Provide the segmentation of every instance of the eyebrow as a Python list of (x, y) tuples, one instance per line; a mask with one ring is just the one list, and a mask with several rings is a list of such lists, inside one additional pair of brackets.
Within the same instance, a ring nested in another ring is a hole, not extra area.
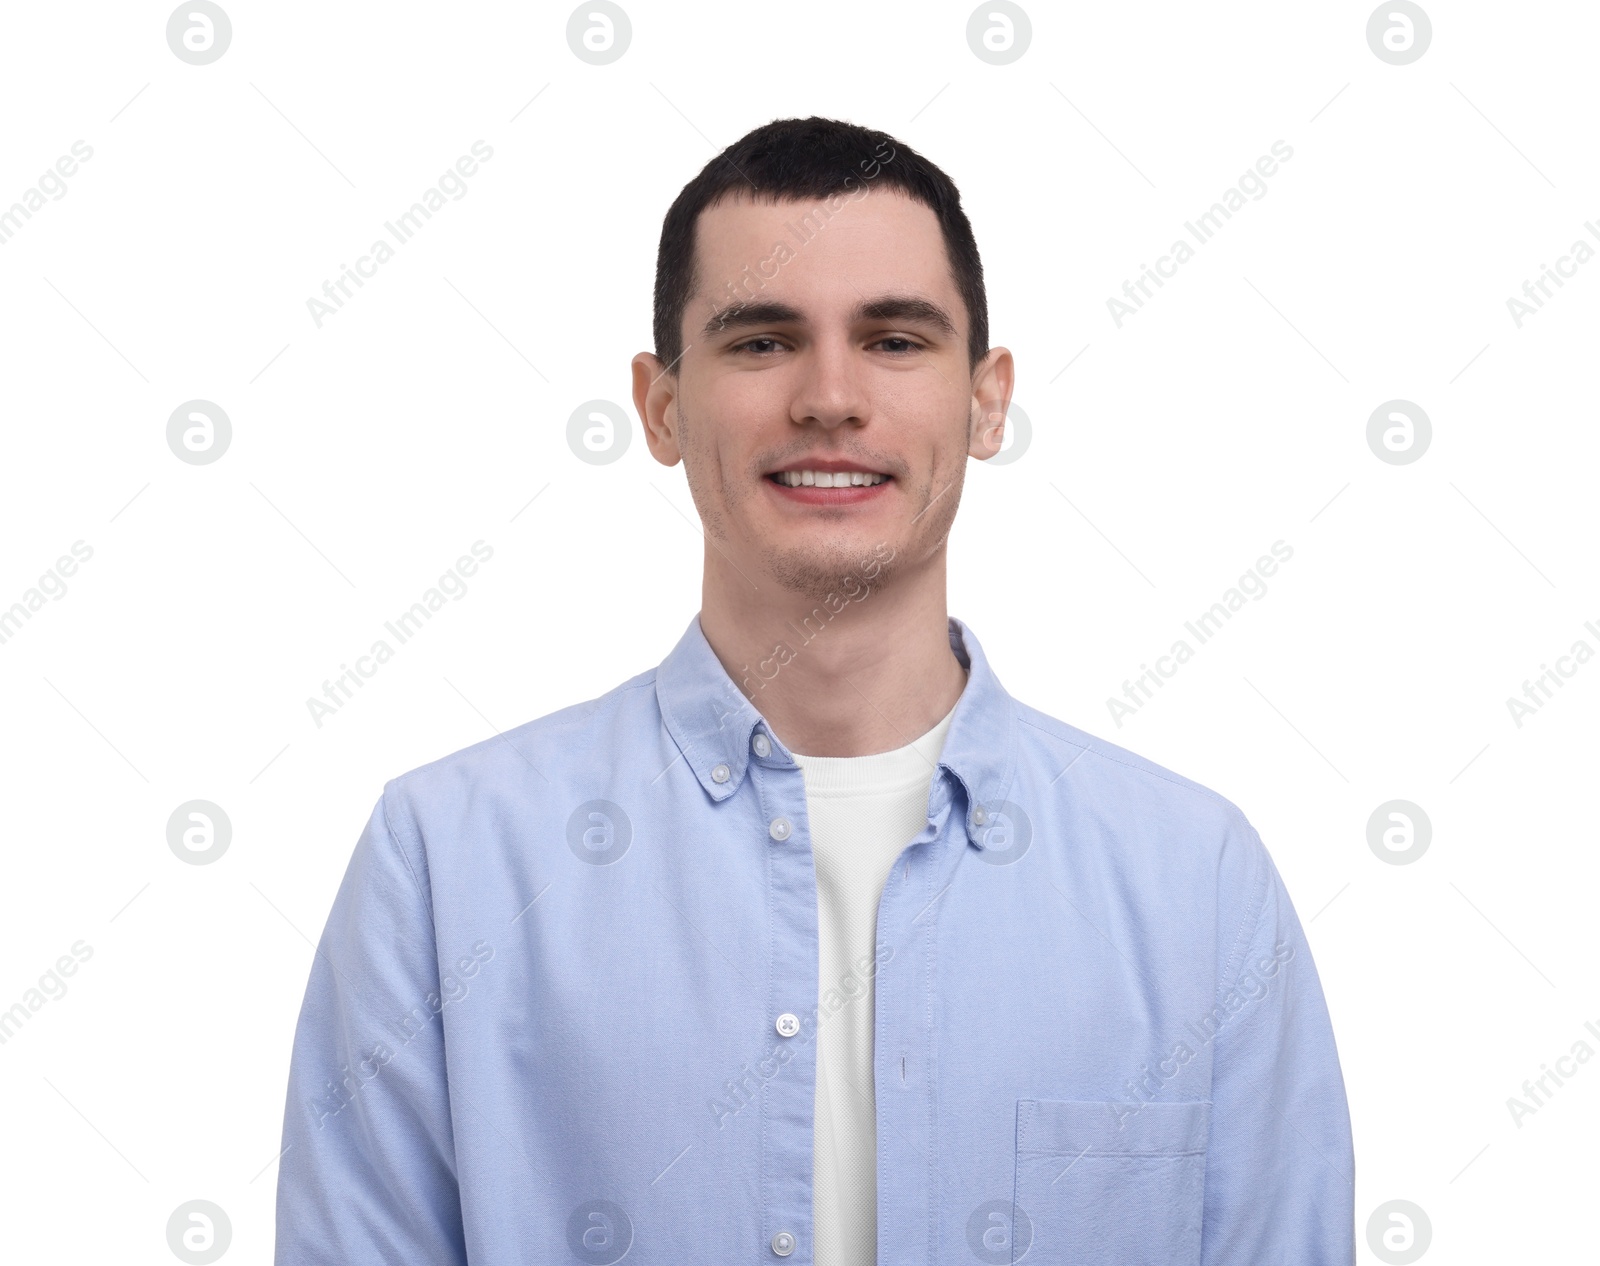
[[(850, 313), (851, 322), (900, 320), (928, 325), (952, 339), (958, 336), (950, 314), (940, 305), (924, 298), (906, 294), (886, 294), (860, 302)], [(770, 300), (730, 305), (713, 313), (701, 332), (704, 339), (718, 334), (754, 326), (805, 324), (806, 318), (800, 310), (786, 303)]]

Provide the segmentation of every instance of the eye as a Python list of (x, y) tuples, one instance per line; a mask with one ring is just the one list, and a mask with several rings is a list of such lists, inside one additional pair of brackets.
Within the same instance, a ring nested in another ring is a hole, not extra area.
[(904, 345), (904, 350), (891, 351), (891, 355), (902, 356), (920, 352), (924, 349), (913, 340), (900, 336), (888, 336), (877, 341), (877, 345), (895, 343)]
[[(757, 344), (766, 344), (777, 345), (777, 340), (769, 336), (760, 336), (732, 346), (731, 351), (742, 351), (753, 347)], [(755, 355), (763, 355), (760, 351)]]

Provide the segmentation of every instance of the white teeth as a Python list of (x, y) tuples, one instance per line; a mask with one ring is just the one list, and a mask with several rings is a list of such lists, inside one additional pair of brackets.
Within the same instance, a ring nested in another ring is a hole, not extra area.
[(780, 472), (777, 476), (778, 481), (790, 487), (804, 486), (839, 487), (856, 485), (873, 486), (883, 482), (887, 477), (880, 474), (873, 474), (857, 471), (834, 473), (805, 470)]

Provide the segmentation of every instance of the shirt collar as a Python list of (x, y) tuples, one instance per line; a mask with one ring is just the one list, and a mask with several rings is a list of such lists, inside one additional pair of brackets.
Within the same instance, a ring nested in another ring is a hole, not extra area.
[[(665, 727), (707, 794), (718, 803), (737, 791), (755, 754), (752, 746), (758, 729), (770, 745), (767, 763), (792, 764), (792, 757), (754, 704), (740, 691), (706, 640), (696, 612), (679, 641), (655, 671), (655, 689)], [(955, 778), (965, 791), (969, 839), (979, 847), (985, 847), (987, 811), (1001, 805), (1014, 773), (1017, 730), (1015, 702), (995, 676), (973, 631), (956, 617), (947, 618), (950, 649), (969, 674), (957, 703), (937, 767)]]

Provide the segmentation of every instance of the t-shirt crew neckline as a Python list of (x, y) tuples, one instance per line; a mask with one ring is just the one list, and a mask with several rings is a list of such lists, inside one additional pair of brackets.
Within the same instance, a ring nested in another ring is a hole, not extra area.
[(904, 746), (885, 752), (843, 757), (805, 755), (791, 750), (791, 754), (803, 771), (807, 794), (811, 796), (841, 797), (868, 794), (889, 794), (927, 783), (931, 780), (960, 696), (956, 704), (930, 730)]

